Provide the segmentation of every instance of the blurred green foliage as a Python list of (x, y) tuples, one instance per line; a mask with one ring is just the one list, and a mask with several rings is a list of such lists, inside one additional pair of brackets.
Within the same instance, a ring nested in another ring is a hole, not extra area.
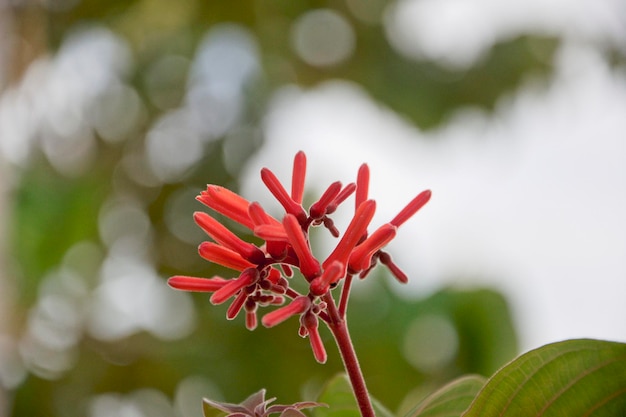
[[(202, 235), (180, 239), (167, 224), (168, 211), (182, 191), (198, 192), (209, 182), (236, 189), (241, 166), (263, 144), (259, 126), (267, 101), (275, 89), (289, 83), (311, 86), (325, 80), (339, 78), (356, 82), (378, 100), (424, 129), (439, 126), (454, 110), (467, 105), (491, 109), (497, 100), (529, 77), (549, 77), (557, 39), (529, 35), (500, 43), (469, 70), (451, 70), (433, 62), (405, 59), (387, 43), (381, 26), (366, 24), (353, 17), (343, 2), (247, 1), (220, 2), (147, 0), (102, 2), (86, 0), (64, 8), (6, 6), (16, 23), (16, 34), (42, 53), (55, 53), (78, 27), (104, 26), (129, 44), (133, 62), (122, 80), (140, 96), (143, 110), (136, 127), (115, 143), (96, 136), (96, 156), (88, 168), (77, 175), (64, 175), (47, 161), (43, 151), (36, 147), (29, 161), (15, 168), (17, 180), (11, 194), (9, 275), (18, 290), (12, 326), (15, 340), (26, 337), (30, 314), (45, 294), (51, 272), (72, 267), (85, 292), (78, 298), (90, 305), (99, 286), (102, 263), (112, 249), (102, 237), (102, 218), (107, 203), (129, 199), (146, 213), (151, 225), (143, 248), (165, 287), (165, 277), (178, 273), (207, 276), (224, 272), (200, 260), (195, 249)], [(324, 367), (314, 361), (307, 341), (297, 337), (297, 323), (291, 321), (275, 328), (246, 331), (240, 318), (232, 322), (225, 321), (225, 306), (211, 306), (206, 295), (192, 295), (197, 325), (192, 333), (183, 338), (163, 339), (141, 330), (113, 340), (103, 340), (90, 333), (86, 323), (70, 351), (70, 365), (50, 375), (25, 362), (25, 379), (7, 391), (6, 416), (88, 416), (93, 397), (106, 393), (130, 393), (143, 388), (154, 388), (174, 401), (181, 380), (200, 375), (212, 391), (205, 394), (235, 402), (264, 387), (282, 403), (315, 397), (325, 381), (342, 369), (328, 333), (323, 333), (330, 356)], [(368, 287), (356, 292), (348, 313), (354, 341), (372, 394), (392, 410), (401, 409), (408, 394), (410, 403), (457, 375), (469, 373), (488, 375), (516, 354), (516, 337), (507, 303), (500, 294), (488, 289), (444, 289), (417, 301), (399, 297), (390, 276), (369, 277)], [(203, 144), (200, 160), (174, 180), (138, 182), (131, 171), (143, 169), (131, 159), (144, 147), (147, 133), (159, 119), (183, 104), (196, 49), (209, 29), (223, 22), (237, 23), (252, 34), (258, 45), (261, 71), (245, 84), (243, 111), (229, 130)], [(341, 12), (353, 26), (359, 43), (350, 60), (335, 67), (318, 68), (306, 64), (296, 56), (287, 35), (293, 22), (304, 13), (321, 6)], [(68, 252), (85, 241), (103, 256), (80, 260), (91, 264), (79, 268), (67, 260)], [(183, 59), (153, 81), (154, 64), (167, 55)], [(448, 354), (424, 363), (411, 359), (415, 349)], [(189, 217), (201, 207), (191, 199), (176, 215)], [(421, 344), (411, 338), (425, 329), (435, 332)], [(29, 68), (17, 66), (14, 82)], [(40, 21), (36, 32), (26, 30)], [(200, 416), (200, 397), (196, 409)]]

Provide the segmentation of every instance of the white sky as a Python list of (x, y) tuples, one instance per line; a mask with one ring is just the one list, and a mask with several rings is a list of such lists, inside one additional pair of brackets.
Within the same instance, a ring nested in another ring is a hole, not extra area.
[(375, 225), (390, 220), (409, 200), (426, 187), (433, 190), (433, 200), (401, 229), (390, 249), (399, 265), (409, 273), (415, 294), (424, 294), (450, 283), (463, 286), (486, 284), (502, 289), (512, 304), (524, 350), (561, 339), (583, 337), (626, 341), (626, 216), (626, 77), (611, 70), (597, 51), (578, 42), (566, 42), (557, 55), (555, 80), (547, 89), (531, 84), (499, 102), (494, 115), (466, 108), (438, 131), (425, 133), (368, 96), (361, 87), (341, 81), (327, 82), (307, 91), (288, 86), (277, 92), (265, 122), (266, 144), (249, 164), (243, 192), (246, 197), (266, 202), (271, 199), (257, 175), (261, 166), (271, 167), (288, 186), (293, 155), (302, 148), (308, 155), (310, 183), (323, 187), (335, 180), (354, 181), (359, 164), (367, 161), (372, 173), (371, 197), (379, 201)]

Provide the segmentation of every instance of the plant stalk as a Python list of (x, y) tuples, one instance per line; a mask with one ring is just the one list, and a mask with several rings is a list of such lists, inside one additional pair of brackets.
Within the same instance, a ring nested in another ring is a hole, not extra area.
[(340, 316), (334, 300), (328, 292), (324, 297), (327, 304), (330, 318), (328, 325), (336, 341), (345, 369), (347, 373), (362, 417), (376, 417), (371, 402), (362, 372), (350, 337), (345, 318)]

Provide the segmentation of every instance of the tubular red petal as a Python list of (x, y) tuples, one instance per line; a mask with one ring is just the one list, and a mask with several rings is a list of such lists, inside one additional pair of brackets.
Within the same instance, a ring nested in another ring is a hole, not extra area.
[(342, 185), (340, 181), (337, 181), (332, 183), (322, 195), (319, 200), (312, 205), (309, 210), (310, 216), (314, 219), (319, 219), (323, 217), (326, 213), (327, 207), (333, 202), (340, 192)]
[(340, 280), (343, 276), (343, 272), (345, 269), (344, 265), (339, 261), (335, 261), (327, 268), (326, 268), (322, 274), (311, 282), (310, 289), (311, 294), (317, 296), (321, 296), (327, 292), (330, 288), (330, 285)]
[(274, 261), (279, 261), (284, 260), (287, 255), (289, 243), (282, 241), (274, 241), (268, 240), (265, 245), (266, 251), (269, 255)]
[(379, 259), (382, 264), (386, 266), (398, 281), (402, 283), (408, 283), (408, 277), (392, 260), (390, 255), (385, 252), (381, 251), (379, 255)]
[(263, 316), (262, 323), (265, 327), (272, 327), (277, 325), (295, 315), (300, 314), (307, 310), (311, 304), (311, 300), (305, 296), (299, 296), (293, 300), (290, 304), (277, 309)]
[(300, 222), (304, 223), (307, 217), (305, 212), (301, 205), (292, 199), (273, 172), (266, 168), (261, 169), (261, 176), (262, 180), (269, 190), (284, 208), (286, 212), (295, 216)]
[(269, 268), (266, 279), (271, 283), (274, 284), (278, 284), (282, 282), (281, 280), (284, 279), (281, 274), (279, 270), (273, 267)]
[(370, 173), (369, 168), (367, 164), (362, 164), (358, 170), (356, 186), (355, 205), (356, 210), (362, 203), (366, 201), (368, 197), (369, 187)]
[(257, 317), (256, 313), (257, 309), (257, 302), (249, 298), (245, 304), (246, 316), (246, 328), (249, 330), (254, 330), (257, 326)]
[(202, 242), (200, 245), (198, 250), (201, 257), (207, 260), (235, 270), (242, 271), (247, 268), (255, 266), (254, 264), (245, 259), (238, 253), (221, 245), (211, 242)]
[(324, 364), (327, 360), (327, 354), (318, 330), (318, 327), (314, 329), (308, 329), (309, 334), (308, 335), (312, 350), (312, 351), (317, 362)]
[(257, 317), (256, 310), (254, 311), (246, 311), (246, 328), (251, 331), (257, 328)]
[(278, 224), (282, 224), (278, 220), (268, 214), (267, 213), (258, 202), (252, 202), (248, 208), (248, 214), (255, 226), (267, 224), (273, 225)]
[(230, 281), (220, 277), (205, 278), (185, 276), (174, 276), (168, 279), (168, 285), (175, 289), (187, 291), (204, 292), (213, 292), (218, 290), (228, 282)]
[(291, 196), (294, 202), (301, 204), (303, 199), (304, 190), (306, 173), (306, 156), (303, 151), (299, 151), (294, 158), (292, 180)]
[(282, 269), (285, 276), (289, 278), (293, 277), (293, 271), (291, 267), (289, 265), (285, 264), (281, 264), (281, 269)]
[(371, 258), (374, 253), (381, 249), (395, 237), (397, 228), (393, 225), (388, 223), (381, 226), (353, 250), (350, 256), (348, 265), (350, 269), (356, 273), (356, 272), (364, 270), (370, 267)]
[(262, 224), (264, 225), (259, 225), (254, 228), (254, 234), (258, 237), (264, 240), (269, 241), (279, 241), (288, 242), (289, 240), (288, 236), (283, 225), (281, 224)]
[(360, 240), (365, 234), (373, 216), (376, 208), (376, 204), (374, 200), (367, 200), (360, 205), (337, 246), (324, 262), (322, 267), (325, 269), (335, 261), (339, 261), (346, 266), (350, 255), (350, 254)]
[(218, 243), (238, 253), (244, 258), (256, 264), (263, 262), (265, 258), (264, 254), (261, 250), (251, 243), (243, 241), (215, 219), (203, 212), (195, 212), (194, 219), (199, 226), (212, 238)]
[(310, 343), (315, 359), (320, 363), (325, 363), (327, 359), (327, 355), (321, 338), (318, 329), (318, 320), (317, 316), (309, 311), (301, 316), (301, 324), (307, 331)]
[(283, 220), (283, 224), (286, 232), (289, 238), (289, 242), (293, 248), (298, 259), (298, 266), (301, 272), (308, 281), (310, 281), (320, 274), (320, 267), (319, 263), (312, 253), (307, 240), (298, 221), (294, 215), (287, 214)]
[(357, 187), (355, 183), (351, 183), (345, 186), (331, 204), (326, 208), (326, 214), (330, 214), (334, 212), (340, 204), (348, 198), (355, 191)]
[(328, 217), (325, 217), (323, 221), (324, 226), (328, 229), (333, 237), (337, 238), (341, 235), (338, 229), (334, 224), (334, 221)]
[(202, 192), (196, 199), (214, 210), (239, 223), (251, 229), (254, 227), (253, 223), (248, 214), (248, 207), (250, 204), (247, 200), (235, 193), (223, 187), (215, 185), (208, 185), (207, 190)]
[(230, 305), (227, 311), (226, 316), (228, 320), (233, 320), (239, 313), (243, 307), (247, 299), (247, 294), (244, 292), (240, 292)]
[(405, 222), (427, 203), (430, 199), (432, 194), (430, 190), (425, 190), (418, 195), (401, 210), (394, 218), (390, 223), (397, 227), (399, 227)]
[(231, 280), (211, 296), (210, 301), (213, 304), (220, 304), (224, 302), (241, 290), (257, 281), (259, 274), (256, 268), (248, 268), (242, 272), (238, 278)]

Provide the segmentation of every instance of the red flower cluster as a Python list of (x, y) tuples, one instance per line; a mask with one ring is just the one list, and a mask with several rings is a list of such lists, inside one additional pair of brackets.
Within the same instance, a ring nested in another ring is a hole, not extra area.
[[(386, 266), (400, 282), (407, 283), (407, 277), (394, 263), (383, 247), (395, 237), (397, 229), (431, 199), (429, 189), (419, 194), (393, 219), (370, 234), (367, 230), (375, 212), (376, 202), (368, 198), (369, 168), (364, 163), (359, 169), (356, 182), (344, 186), (339, 182), (332, 183), (316, 202), (312, 204), (307, 212), (302, 205), (306, 172), (306, 157), (302, 151), (294, 157), (291, 192), (287, 191), (271, 170), (264, 168), (261, 172), (261, 179), (287, 212), (281, 221), (267, 214), (258, 202), (252, 202), (218, 185), (209, 185), (196, 199), (213, 210), (246, 227), (265, 242), (260, 247), (241, 239), (212, 217), (204, 212), (195, 212), (194, 219), (213, 241), (199, 245), (200, 257), (240, 272), (237, 278), (225, 279), (221, 277), (203, 278), (184, 276), (172, 276), (167, 283), (175, 289), (190, 291), (213, 292), (210, 301), (214, 304), (220, 304), (234, 298), (227, 311), (227, 319), (234, 319), (243, 308), (246, 313), (246, 327), (251, 330), (257, 327), (257, 308), (270, 305), (284, 305), (262, 317), (262, 324), (270, 328), (295, 315), (300, 315), (300, 335), (304, 337), (308, 335), (315, 358), (320, 362), (326, 362), (326, 353), (318, 331), (318, 318), (328, 323), (344, 316), (350, 284), (354, 275), (364, 278), (378, 262)], [(309, 238), (310, 227), (323, 225), (339, 240), (336, 247), (326, 259), (320, 262), (312, 253)], [(329, 216), (353, 193), (355, 193), (355, 214), (342, 236)], [(292, 277), (295, 266), (310, 285), (308, 294), (301, 294), (290, 287), (288, 279)], [(340, 281), (344, 282), (338, 311), (330, 292)], [(287, 298), (292, 300), (284, 306)]]

